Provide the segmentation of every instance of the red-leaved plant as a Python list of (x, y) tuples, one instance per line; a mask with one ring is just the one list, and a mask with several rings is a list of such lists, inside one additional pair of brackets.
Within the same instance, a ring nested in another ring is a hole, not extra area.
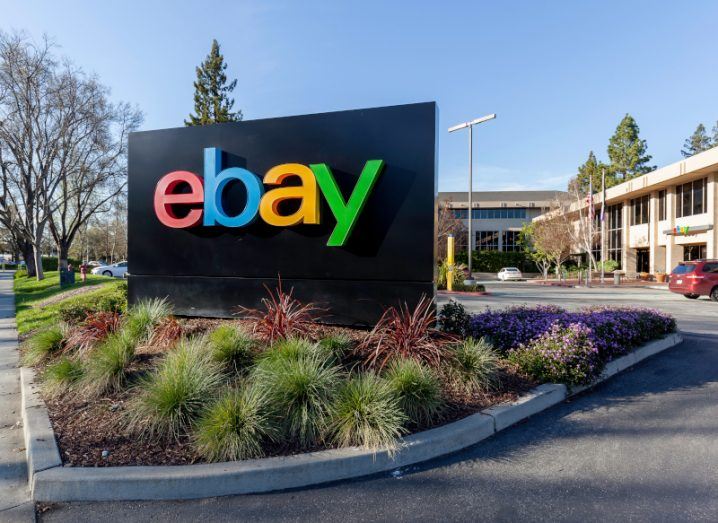
[(121, 316), (116, 312), (99, 311), (88, 315), (84, 322), (80, 325), (72, 330), (65, 343), (65, 350), (75, 350), (81, 353), (90, 349), (109, 335), (115, 332), (119, 329), (121, 322)]
[(385, 310), (375, 326), (364, 338), (356, 348), (357, 353), (362, 356), (367, 367), (381, 370), (395, 357), (411, 358), (437, 367), (445, 351), (443, 340), (447, 336), (441, 334), (433, 328), (436, 321), (432, 300), (423, 295), (412, 311), (405, 302), (398, 307), (390, 307)]
[(276, 340), (294, 337), (304, 337), (309, 333), (311, 323), (317, 320), (318, 316), (323, 310), (312, 303), (303, 303), (293, 297), (293, 287), (288, 293), (283, 291), (280, 279), (277, 289), (273, 292), (265, 285), (269, 297), (261, 299), (263, 309), (253, 309), (239, 306), (237, 312), (252, 323), (252, 333), (263, 340), (273, 344)]
[(174, 344), (183, 334), (183, 329), (179, 322), (174, 317), (170, 316), (161, 321), (161, 323), (155, 327), (147, 344), (149, 346), (159, 348), (167, 348)]

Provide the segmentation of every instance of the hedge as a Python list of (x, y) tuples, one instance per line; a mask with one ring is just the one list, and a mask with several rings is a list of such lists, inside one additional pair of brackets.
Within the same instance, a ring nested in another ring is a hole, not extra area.
[[(524, 252), (486, 251), (473, 251), (473, 259), (472, 270), (476, 272), (497, 272), (504, 267), (516, 267), (525, 272), (536, 272), (536, 267), (534, 263), (529, 260)], [(456, 261), (460, 263), (467, 263), (467, 256), (466, 252), (461, 252), (456, 254)]]

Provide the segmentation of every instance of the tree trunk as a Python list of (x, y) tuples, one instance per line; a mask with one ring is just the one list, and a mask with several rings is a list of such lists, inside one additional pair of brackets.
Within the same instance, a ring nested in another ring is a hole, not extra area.
[(26, 264), (26, 269), (29, 277), (34, 277), (36, 274), (34, 257), (32, 245), (29, 242), (25, 241), (23, 245), (23, 250), (22, 255), (24, 260)]
[(44, 279), (44, 274), (42, 266), (42, 243), (44, 228), (46, 222), (40, 222), (35, 224), (34, 237), (32, 238), (34, 259), (35, 260), (36, 276), (37, 281), (40, 281)]
[(68, 265), (69, 247), (68, 242), (60, 240), (62, 241), (57, 242), (58, 256), (58, 270), (67, 269)]
[(44, 279), (44, 274), (42, 266), (42, 260), (41, 247), (38, 241), (38, 245), (33, 245), (33, 254), (36, 271), (36, 278), (38, 282)]

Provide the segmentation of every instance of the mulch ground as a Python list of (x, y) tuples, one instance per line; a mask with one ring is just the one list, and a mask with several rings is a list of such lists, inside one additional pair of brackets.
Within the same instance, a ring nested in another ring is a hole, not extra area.
[[(45, 398), (64, 466), (176, 465), (204, 462), (195, 454), (188, 438), (157, 443), (153, 443), (141, 440), (124, 430), (123, 420), (127, 412), (126, 404), (134, 393), (131, 389), (94, 400), (86, 400), (74, 393)], [(458, 420), (495, 404), (513, 400), (537, 384), (520, 375), (511, 367), (503, 367), (500, 374), (500, 384), (493, 392), (470, 394), (446, 387), (444, 391), (446, 406), (437, 420), (431, 425), (410, 427), (410, 432), (416, 432)], [(131, 369), (130, 380), (152, 369), (164, 351), (149, 347), (138, 349), (136, 361)], [(317, 339), (328, 334), (340, 332), (357, 341), (365, 335), (365, 331), (326, 325), (314, 325), (311, 337)], [(190, 319), (181, 321), (184, 333), (200, 333), (228, 320)], [(269, 456), (288, 455), (326, 448), (302, 449), (284, 445), (276, 445), (266, 449)]]

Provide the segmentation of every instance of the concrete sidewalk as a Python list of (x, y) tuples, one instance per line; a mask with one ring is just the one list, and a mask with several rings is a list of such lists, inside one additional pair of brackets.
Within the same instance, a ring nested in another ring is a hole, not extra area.
[(27, 483), (27, 469), (21, 420), (21, 406), (19, 357), (13, 289), (13, 273), (8, 271), (0, 271), (0, 523), (34, 522), (34, 506), (30, 499), (30, 494)]

